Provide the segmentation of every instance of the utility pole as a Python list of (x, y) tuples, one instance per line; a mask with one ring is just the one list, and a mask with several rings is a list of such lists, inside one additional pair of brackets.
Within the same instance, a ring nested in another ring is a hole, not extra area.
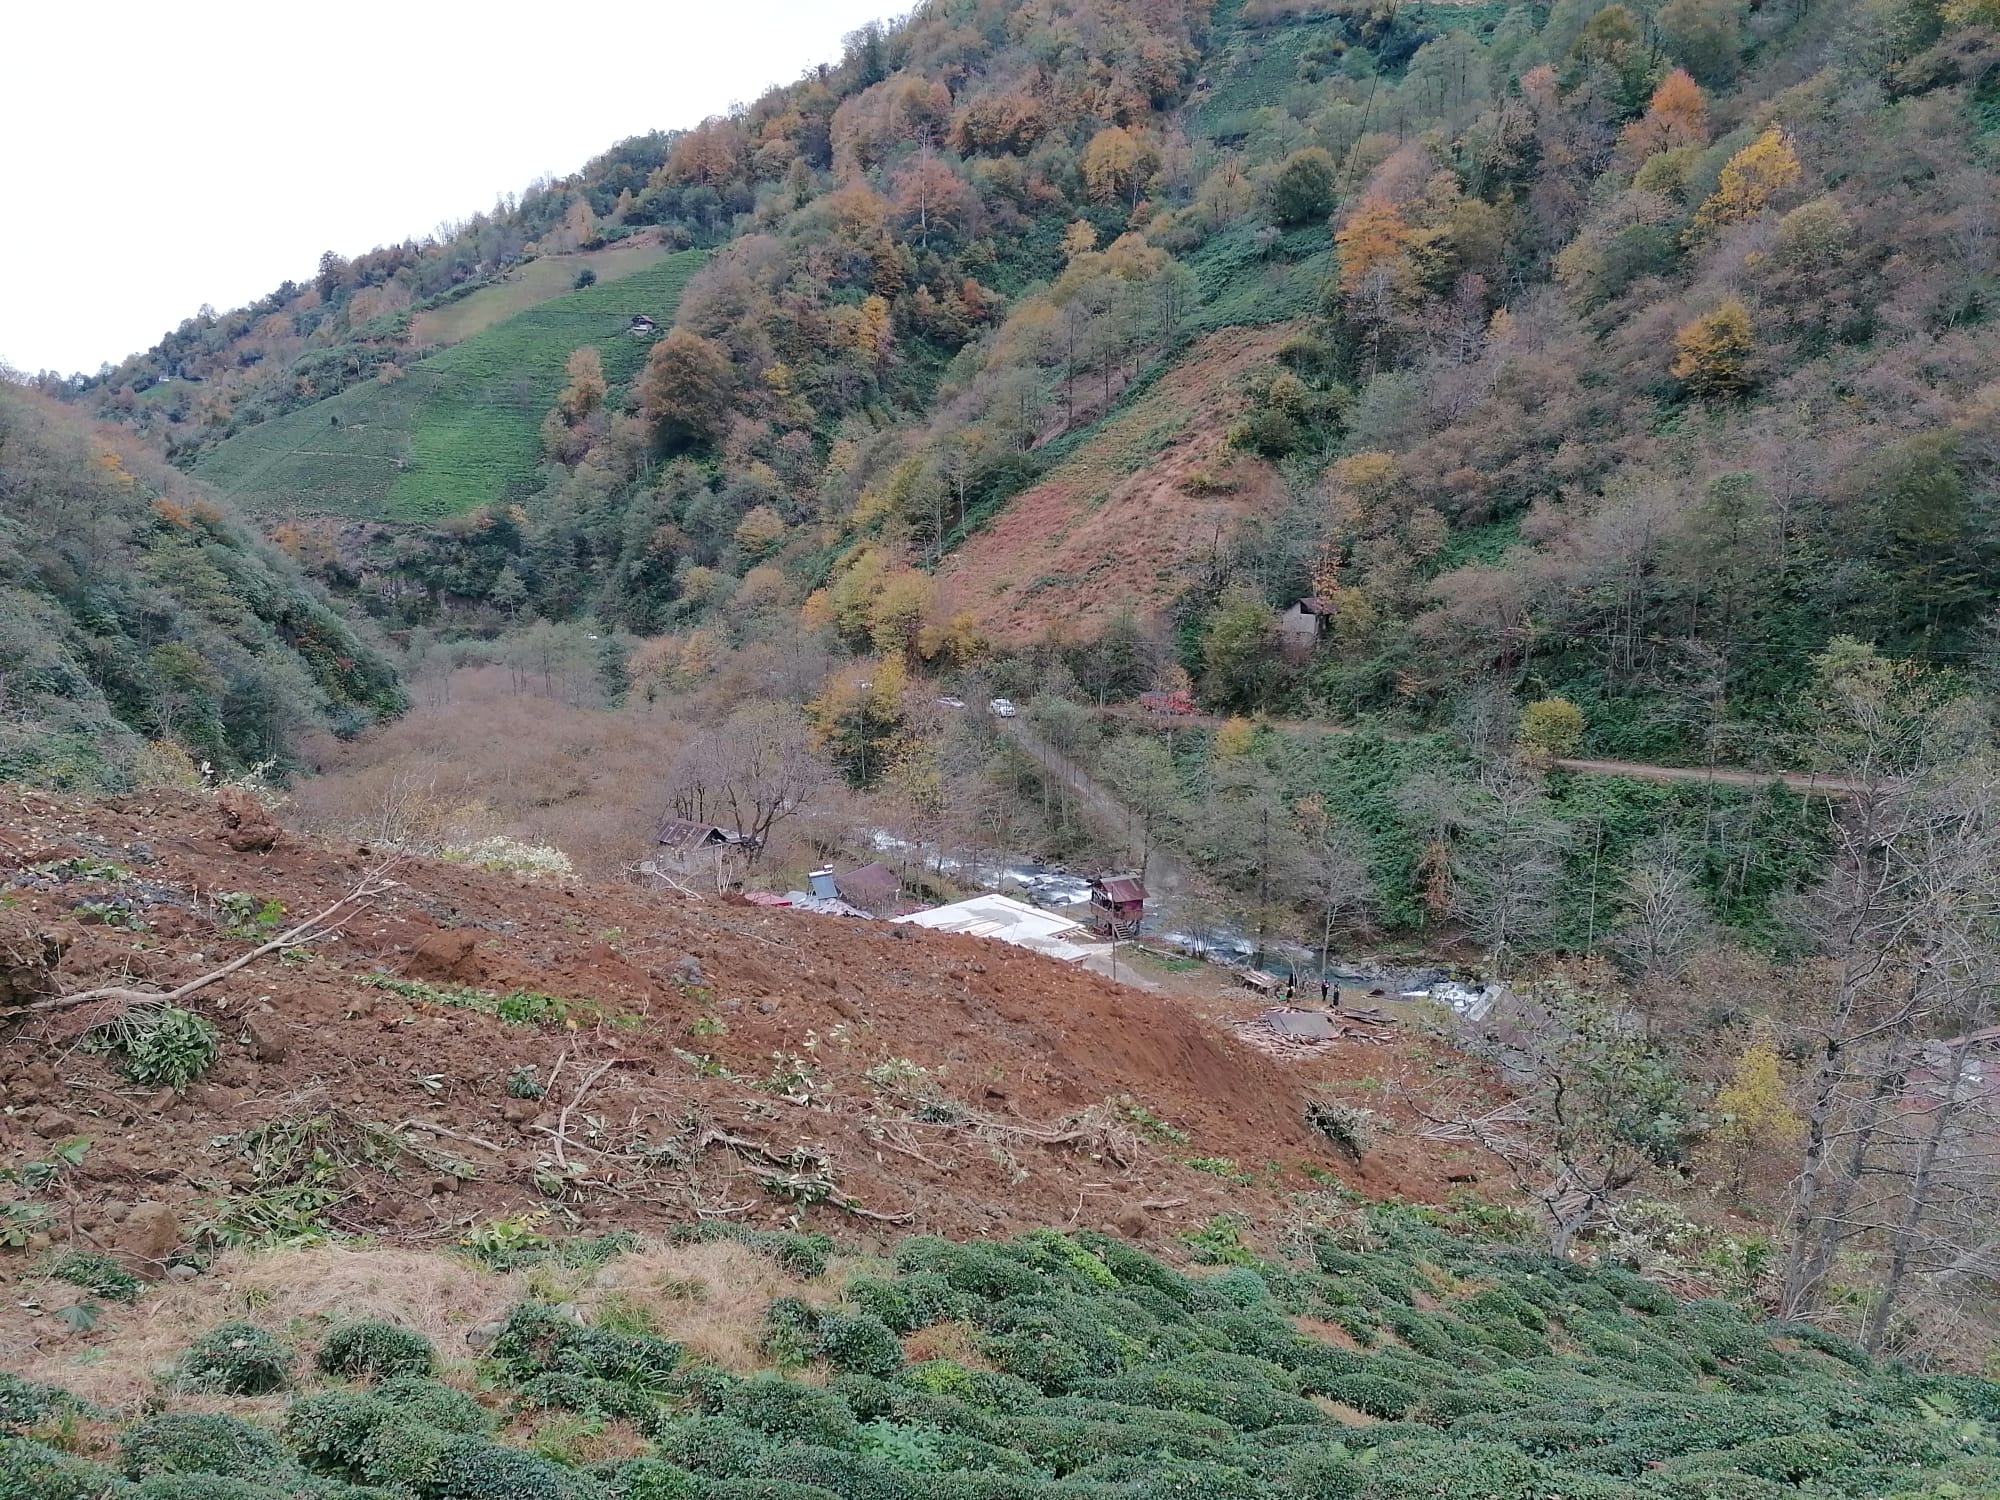
[(1268, 909), (1270, 851), (1269, 808), (1268, 803), (1261, 808), (1261, 826), (1260, 891), (1257, 934), (1257, 961), (1261, 964), (1264, 954)]

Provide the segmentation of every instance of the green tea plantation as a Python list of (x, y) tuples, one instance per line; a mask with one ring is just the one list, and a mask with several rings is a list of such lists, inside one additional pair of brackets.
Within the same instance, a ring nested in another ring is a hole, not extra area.
[[(1342, 1231), (1301, 1234), (1290, 1259), (1259, 1261), (1226, 1234), (1198, 1249), (1229, 1264), (1182, 1272), (1105, 1235), (1040, 1231), (1011, 1243), (909, 1239), (825, 1307), (782, 1297), (763, 1316), (768, 1370), (741, 1376), (698, 1365), (656, 1327), (531, 1299), (484, 1336), (476, 1364), (385, 1323), (352, 1323), (291, 1339), (244, 1322), (211, 1330), (159, 1378), (163, 1399), (207, 1392), (206, 1412), (97, 1413), (58, 1389), (10, 1379), (0, 1393), (0, 1496), (8, 1500), (276, 1500), (280, 1496), (438, 1500), (1470, 1500), (1768, 1500), (1805, 1495), (1937, 1500), (2000, 1495), (2000, 1382), (1872, 1363), (1853, 1346), (1807, 1326), (1770, 1324), (1725, 1301), (1684, 1301), (1624, 1269), (1590, 1269), (1455, 1237), (1404, 1209), (1382, 1208)], [(763, 1234), (757, 1248), (823, 1274), (824, 1239)], [(615, 1429), (629, 1436), (625, 1457), (590, 1463), (561, 1437)], [(910, 1342), (958, 1356), (912, 1360)]]

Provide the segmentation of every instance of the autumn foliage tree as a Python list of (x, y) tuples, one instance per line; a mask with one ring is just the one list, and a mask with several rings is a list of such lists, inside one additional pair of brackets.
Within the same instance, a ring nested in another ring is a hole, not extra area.
[(600, 351), (594, 346), (585, 346), (572, 352), (566, 364), (568, 384), (557, 404), (565, 419), (573, 424), (587, 418), (602, 405), (609, 388)]
[(1702, 398), (1730, 398), (1742, 394), (1751, 384), (1749, 365), (1755, 346), (1754, 331), (1748, 307), (1739, 299), (1732, 297), (1715, 310), (1686, 324), (1675, 337), (1676, 355), (1670, 371), (1693, 395)]
[(1081, 170), (1087, 190), (1095, 201), (1136, 203), (1157, 158), (1150, 146), (1124, 127), (1113, 125), (1099, 131), (1091, 140), (1083, 153)]
[(1756, 217), (1785, 190), (1799, 181), (1804, 171), (1790, 137), (1775, 124), (1730, 159), (1721, 173), (1716, 191), (1700, 206), (1689, 234), (1694, 237), (1711, 235)]
[(1675, 69), (1655, 89), (1645, 115), (1625, 127), (1620, 139), (1620, 149), (1628, 161), (1637, 165), (1662, 152), (1708, 143), (1707, 101), (1698, 83), (1685, 69)]
[(653, 347), (636, 388), (642, 413), (669, 445), (705, 444), (719, 435), (725, 423), (735, 385), (733, 369), (727, 352), (712, 340), (678, 327)]

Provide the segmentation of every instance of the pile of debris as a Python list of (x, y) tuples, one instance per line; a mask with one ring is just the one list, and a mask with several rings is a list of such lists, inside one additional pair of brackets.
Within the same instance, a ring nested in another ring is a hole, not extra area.
[(1282, 1007), (1260, 1012), (1256, 1017), (1236, 1024), (1234, 1030), (1249, 1045), (1275, 1058), (1292, 1059), (1308, 1056), (1340, 1040), (1358, 1040), (1376, 1044), (1386, 1040), (1383, 1029), (1393, 1024), (1392, 1019), (1376, 1008), (1330, 1010)]

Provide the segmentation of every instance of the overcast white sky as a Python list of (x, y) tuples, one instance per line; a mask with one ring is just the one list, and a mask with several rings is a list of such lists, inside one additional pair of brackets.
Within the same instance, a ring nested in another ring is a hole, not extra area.
[(907, 5), (907, 0), (629, 0), (530, 6), (371, 0), (319, 6), (296, 0), (122, 0), (93, 4), (21, 0), (9, 9), (0, 57), (11, 223), (0, 229), (0, 363), (24, 370), (88, 371), (149, 346), (205, 302), (223, 310), (254, 300), (286, 279), (306, 280), (326, 248), (349, 255), (465, 217), (541, 175), (564, 175), (624, 136), (693, 124), (839, 53), (843, 34)]

